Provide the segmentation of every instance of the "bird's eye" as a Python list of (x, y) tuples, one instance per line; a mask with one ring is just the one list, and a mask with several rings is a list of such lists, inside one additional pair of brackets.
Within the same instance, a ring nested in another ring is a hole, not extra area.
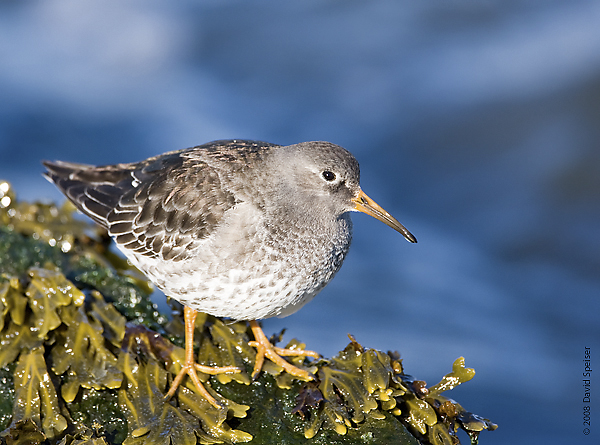
[(335, 180), (336, 179), (336, 175), (332, 172), (327, 170), (322, 173), (322, 176), (325, 180), (330, 182)]

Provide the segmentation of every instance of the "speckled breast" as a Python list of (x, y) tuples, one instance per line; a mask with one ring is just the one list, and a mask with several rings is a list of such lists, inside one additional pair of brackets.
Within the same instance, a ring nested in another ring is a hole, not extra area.
[(312, 233), (296, 230), (286, 231), (279, 227), (269, 231), (259, 219), (253, 222), (245, 218), (243, 227), (229, 226), (197, 248), (197, 252), (188, 260), (180, 262), (171, 262), (136, 255), (132, 251), (124, 252), (164, 293), (199, 311), (238, 320), (259, 319), (277, 316), (286, 316), (296, 311), (313, 298), (333, 277), (340, 268), (350, 245), (351, 235), (351, 219), (346, 214), (331, 230)]

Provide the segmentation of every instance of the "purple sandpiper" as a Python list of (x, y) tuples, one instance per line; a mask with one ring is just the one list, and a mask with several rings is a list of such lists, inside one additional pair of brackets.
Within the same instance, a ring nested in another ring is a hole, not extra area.
[(167, 396), (172, 396), (186, 374), (214, 407), (220, 406), (199, 381), (196, 370), (211, 374), (240, 372), (236, 367), (210, 367), (196, 364), (193, 355), (194, 322), (198, 311), (236, 320), (249, 320), (255, 340), (249, 343), (258, 350), (252, 377), (256, 377), (266, 357), (296, 377), (307, 381), (312, 377), (308, 372), (289, 363), (282, 356), (319, 356), (315, 352), (278, 348), (270, 343), (256, 320), (276, 316), (286, 316), (296, 311), (313, 298), (333, 277), (340, 268), (349, 248), (352, 228), (350, 211), (358, 211), (373, 216), (399, 232), (410, 242), (416, 242), (415, 237), (401, 224), (362, 191), (359, 184), (360, 175), (358, 162), (346, 149), (328, 142), (307, 142), (286, 146), (256, 141), (224, 140), (163, 154), (140, 162), (101, 166), (95, 166), (58, 161), (44, 163), (48, 170), (45, 174), (80, 210), (106, 229), (126, 257), (144, 273), (161, 291), (184, 304), (186, 361), (173, 381)]

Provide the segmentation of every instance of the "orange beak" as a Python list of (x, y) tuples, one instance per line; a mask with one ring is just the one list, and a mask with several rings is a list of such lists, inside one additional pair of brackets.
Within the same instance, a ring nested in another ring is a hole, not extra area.
[(360, 191), (357, 196), (352, 199), (352, 201), (355, 205), (354, 210), (365, 213), (379, 220), (389, 226), (403, 235), (409, 242), (416, 243), (417, 241), (415, 237), (399, 222), (386, 211), (370, 198), (361, 190)]

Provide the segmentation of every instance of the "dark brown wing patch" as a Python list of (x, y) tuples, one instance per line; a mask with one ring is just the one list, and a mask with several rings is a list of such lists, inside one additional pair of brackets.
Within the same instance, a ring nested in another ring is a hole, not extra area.
[(45, 175), (84, 213), (106, 228), (118, 244), (142, 255), (173, 260), (186, 259), (199, 240), (208, 237), (217, 226), (227, 211), (237, 203), (235, 196), (223, 186), (218, 171), (194, 155), (193, 151), (203, 147), (169, 153), (138, 163), (99, 167), (61, 162), (43, 162), (49, 171)]

